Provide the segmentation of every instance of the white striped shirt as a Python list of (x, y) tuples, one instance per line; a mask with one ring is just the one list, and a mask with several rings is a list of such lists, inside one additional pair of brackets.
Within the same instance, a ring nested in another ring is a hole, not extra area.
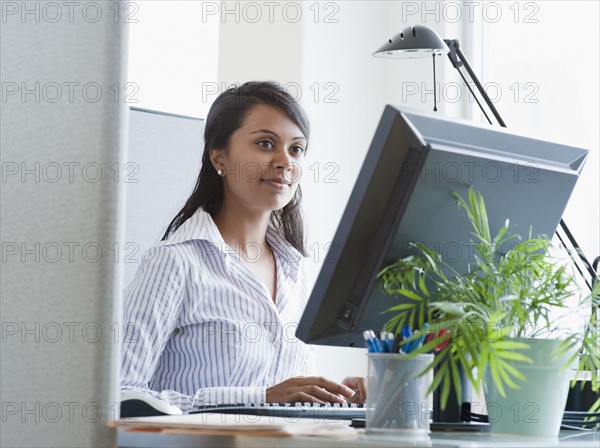
[(186, 411), (195, 405), (229, 403), (257, 403), (266, 401), (266, 388), (294, 376), (315, 375), (314, 348), (297, 339), (294, 334), (310, 292), (306, 259), (270, 225), (266, 236), (275, 256), (277, 281), (275, 304), (265, 284), (255, 277), (244, 261), (226, 244), (210, 215), (199, 209), (166, 240), (153, 247), (144, 255), (134, 278), (125, 291), (123, 320), (132, 332), (123, 344), (121, 389), (142, 391), (168, 401)]

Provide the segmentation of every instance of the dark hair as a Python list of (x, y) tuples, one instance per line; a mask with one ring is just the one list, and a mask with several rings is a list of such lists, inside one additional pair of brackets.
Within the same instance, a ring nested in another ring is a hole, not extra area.
[[(169, 225), (162, 239), (165, 240), (200, 208), (213, 216), (219, 212), (223, 203), (223, 188), (222, 179), (215, 170), (210, 159), (210, 149), (226, 149), (231, 135), (242, 126), (244, 120), (253, 106), (261, 104), (277, 107), (284, 111), (299, 128), (308, 141), (310, 131), (308, 120), (302, 108), (288, 92), (278, 84), (270, 81), (262, 82), (246, 82), (238, 87), (231, 87), (219, 95), (211, 107), (206, 120), (204, 135), (204, 149), (201, 169), (194, 190), (182, 208)], [(274, 227), (283, 235), (285, 239), (303, 255), (306, 255), (304, 247), (304, 226), (300, 206), (302, 194), (299, 185), (292, 200), (281, 209), (272, 212), (270, 220)]]

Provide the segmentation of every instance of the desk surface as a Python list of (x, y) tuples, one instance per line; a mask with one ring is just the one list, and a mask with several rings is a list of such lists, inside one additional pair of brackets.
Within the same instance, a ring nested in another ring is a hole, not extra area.
[(118, 446), (122, 448), (213, 447), (304, 447), (313, 448), (339, 446), (355, 448), (362, 447), (439, 447), (448, 448), (453, 447), (464, 448), (524, 448), (598, 448), (600, 444), (600, 432), (561, 431), (558, 440), (545, 440), (504, 436), (493, 436), (483, 433), (433, 432), (430, 438), (424, 439), (374, 436), (358, 431), (354, 437), (270, 437), (241, 435), (223, 436), (192, 434), (168, 434), (157, 432), (132, 432), (122, 428), (118, 428)]

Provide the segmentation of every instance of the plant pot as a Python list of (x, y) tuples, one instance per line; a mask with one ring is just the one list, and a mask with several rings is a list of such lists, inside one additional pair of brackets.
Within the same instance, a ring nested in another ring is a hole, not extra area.
[(567, 366), (568, 361), (574, 354), (574, 349), (557, 357), (560, 340), (528, 339), (520, 339), (519, 342), (529, 343), (530, 349), (522, 352), (533, 360), (532, 364), (520, 362), (511, 362), (526, 378), (526, 382), (515, 381), (521, 388), (515, 389), (505, 386), (505, 397), (501, 396), (496, 387), (489, 369), (486, 370), (483, 384), (491, 430), (494, 434), (508, 434), (554, 438), (558, 436), (569, 390), (569, 384), (572, 377), (572, 369), (577, 367), (576, 359), (572, 365)]

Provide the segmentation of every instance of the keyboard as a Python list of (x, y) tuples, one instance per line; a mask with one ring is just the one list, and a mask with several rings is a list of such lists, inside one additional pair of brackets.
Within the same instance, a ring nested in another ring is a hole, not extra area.
[(366, 409), (364, 404), (350, 404), (346, 403), (342, 404), (329, 403), (325, 404), (315, 403), (268, 403), (256, 404), (234, 404), (210, 405), (195, 407), (189, 414), (208, 413), (241, 414), (290, 418), (308, 418), (318, 420), (366, 419)]

